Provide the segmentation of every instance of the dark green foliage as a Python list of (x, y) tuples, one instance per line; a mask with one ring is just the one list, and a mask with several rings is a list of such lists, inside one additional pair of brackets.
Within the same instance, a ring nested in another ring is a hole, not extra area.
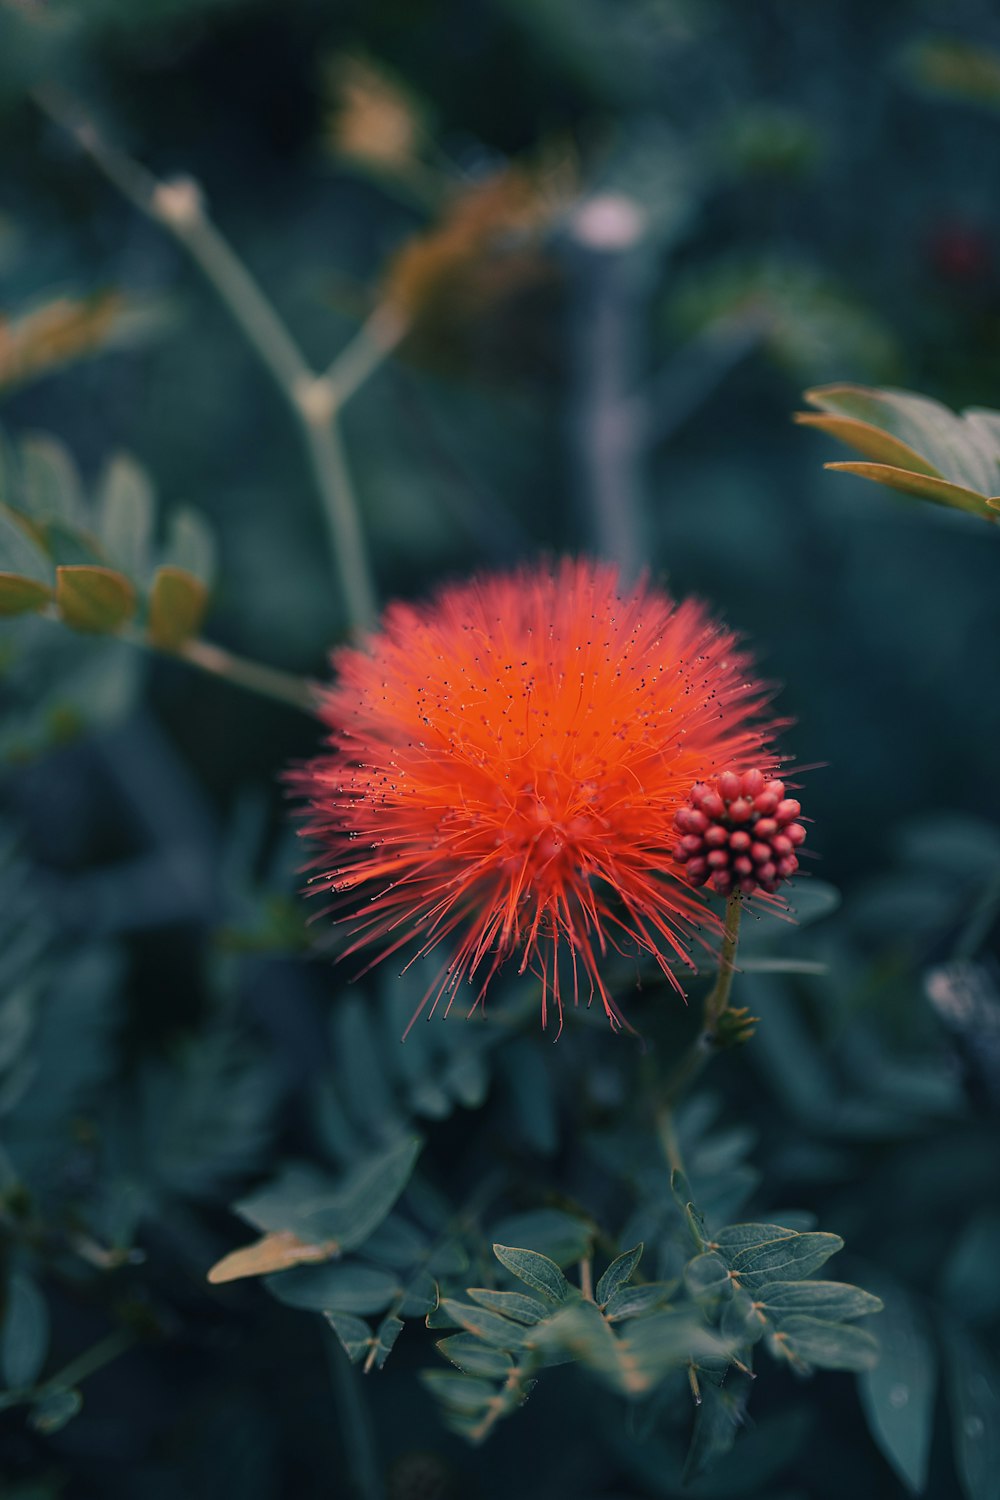
[[(997, 515), (999, 35), (981, 2), (807, 7), (700, 0), (289, 0), (0, 0), (0, 121), (7, 171), (0, 224), (0, 1050), (0, 1493), (4, 1500), (285, 1500), (831, 1500), (846, 1495), (998, 1500), (1000, 871)], [(447, 266), (412, 335), (356, 390), (340, 425), (383, 600), (524, 557), (607, 548), (589, 510), (594, 435), (609, 431), (594, 388), (614, 391), (626, 493), (636, 498), (635, 566), (716, 604), (778, 682), (800, 780), (816, 862), (791, 894), (796, 921), (746, 914), (725, 1041), (695, 1085), (667, 1099), (717, 965), (704, 951), (684, 1005), (662, 976), (609, 952), (606, 971), (641, 1039), (609, 1035), (599, 1006), (569, 1012), (558, 1046), (539, 1032), (536, 982), (505, 971), (469, 1018), (474, 992), (404, 1034), (437, 966), (338, 958), (343, 932), (309, 900), (279, 772), (317, 750), (316, 723), (174, 661), (200, 636), (262, 664), (316, 677), (350, 630), (295, 416), (179, 242), (129, 204), (36, 102), (51, 85), (80, 100), (105, 136), (162, 176), (192, 174), (214, 217), (318, 372), (348, 345), (399, 269), (398, 250), (434, 228), (451, 193), (506, 165), (539, 173), (544, 229), (507, 224), (477, 267)], [(367, 156), (333, 149), (345, 52), (376, 71), (412, 105), (413, 138)], [(642, 211), (635, 254), (577, 244), (579, 208), (605, 192)], [(908, 501), (821, 471), (838, 438), (853, 444), (846, 468), (896, 487)], [(789, 426), (807, 383), (815, 436)]]

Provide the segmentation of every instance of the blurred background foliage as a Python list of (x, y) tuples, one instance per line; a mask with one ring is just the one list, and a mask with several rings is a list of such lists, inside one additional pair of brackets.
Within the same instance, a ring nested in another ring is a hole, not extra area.
[[(788, 742), (802, 765), (822, 877), (803, 892), (798, 930), (750, 932), (736, 998), (761, 1019), (750, 1045), (719, 1065), (679, 1119), (694, 1198), (718, 1226), (740, 1215), (843, 1235), (845, 1275), (882, 1297), (880, 1365), (858, 1376), (765, 1368), (730, 1457), (739, 1411), (699, 1419), (697, 1460), (681, 1484), (694, 1404), (684, 1379), (635, 1407), (570, 1368), (551, 1371), (495, 1440), (473, 1450), (441, 1426), (426, 1313), (436, 1283), (495, 1285), (491, 1241), (542, 1251), (565, 1266), (596, 1246), (598, 1268), (644, 1239), (646, 1278), (677, 1275), (677, 1210), (640, 1101), (690, 1024), (653, 983), (630, 1006), (648, 1053), (581, 1021), (553, 1049), (536, 1038), (535, 997), (513, 982), (485, 1025), (447, 1025), (395, 1047), (413, 996), (388, 970), (352, 986), (304, 921), (277, 773), (317, 739), (307, 718), (166, 660), (29, 615), (0, 625), (3, 795), (0, 1025), (1, 1491), (12, 1498), (197, 1496), (643, 1500), (680, 1495), (792, 1500), (854, 1493), (995, 1500), (1000, 1469), (997, 1129), (1000, 1108), (998, 563), (994, 529), (821, 471), (826, 441), (789, 426), (802, 387), (842, 381), (909, 387), (957, 407), (1000, 406), (1000, 21), (986, 0), (739, 4), (732, 0), (173, 0), (4, 0), (0, 7), (0, 398), (9, 451), (5, 503), (24, 488), (69, 563), (115, 513), (202, 516), (220, 559), (205, 633), (228, 648), (290, 672), (317, 675), (348, 624), (296, 426), (226, 312), (175, 240), (124, 200), (37, 101), (40, 88), (78, 101), (108, 140), (161, 176), (188, 175), (319, 371), (373, 314), (391, 352), (352, 397), (342, 424), (382, 598), (546, 550), (613, 549), (681, 592), (704, 593), (749, 637), (796, 723)], [(281, 1195), (301, 1169), (338, 1182), (333, 1207), (366, 1243), (363, 1262), (281, 1272), (271, 1285), (209, 1285), (206, 1271), (259, 1232), (292, 1233)], [(610, 519), (593, 439), (610, 401), (624, 433)], [(295, 1308), (324, 1307), (352, 1355), (379, 1368), (353, 1383), (323, 1320)], [(201, 574), (176, 536), (151, 519), (155, 556)], [(352, 1217), (381, 1193), (390, 1216), (379, 1228)]]

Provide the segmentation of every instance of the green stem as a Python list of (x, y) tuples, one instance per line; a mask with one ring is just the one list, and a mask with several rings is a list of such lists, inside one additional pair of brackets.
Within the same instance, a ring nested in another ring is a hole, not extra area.
[(341, 409), (354, 394), (370, 377), (404, 338), (408, 330), (408, 323), (403, 314), (387, 304), (383, 304), (374, 311), (326, 370), (324, 378), (333, 387), (337, 410)]
[(339, 405), (358, 388), (402, 336), (387, 312), (343, 353), (327, 376), (317, 375), (249, 271), (208, 217), (197, 185), (188, 179), (160, 181), (118, 149), (109, 145), (73, 103), (52, 89), (36, 91), (38, 106), (70, 132), (114, 186), (142, 212), (168, 230), (195, 261), (282, 392), (299, 423), (319, 493), (331, 557), (352, 629), (365, 630), (373, 624), (377, 612), (372, 573), (357, 504), (334, 423)]
[(349, 1468), (359, 1500), (384, 1500), (385, 1493), (379, 1468), (370, 1417), (363, 1399), (359, 1374), (349, 1360), (332, 1329), (328, 1329), (326, 1340), (335, 1398), (340, 1420), (340, 1429)]
[(169, 653), (211, 675), (219, 677), (234, 685), (301, 710), (314, 717), (316, 713), (315, 699), (308, 681), (295, 675), (244, 658), (206, 641), (196, 639), (186, 642), (174, 652)]
[(691, 1046), (667, 1079), (662, 1090), (663, 1109), (669, 1111), (678, 1098), (701, 1072), (716, 1051), (718, 1024), (728, 1005), (735, 971), (735, 960), (738, 944), (742, 905), (739, 895), (731, 895), (727, 901), (724, 929), (716, 980), (704, 1003), (702, 1027)]
[(44, 1382), (44, 1389), (74, 1387), (128, 1351), (136, 1342), (134, 1334), (126, 1330), (119, 1330), (112, 1333), (70, 1362)]
[(735, 969), (735, 962), (742, 911), (742, 902), (739, 894), (732, 894), (727, 900), (723, 940), (720, 955), (720, 963), (716, 982), (705, 1002), (704, 1019), (705, 1029), (713, 1038), (720, 1018), (728, 1005)]

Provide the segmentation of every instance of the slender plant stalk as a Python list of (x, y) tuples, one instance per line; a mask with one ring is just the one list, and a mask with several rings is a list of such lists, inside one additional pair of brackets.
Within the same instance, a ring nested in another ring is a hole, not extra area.
[(174, 654), (180, 659), (212, 675), (220, 677), (232, 684), (315, 715), (316, 709), (313, 693), (307, 680), (275, 668), (246, 659), (214, 644), (195, 638), (183, 644)]
[(406, 336), (409, 325), (404, 315), (389, 304), (384, 304), (376, 308), (350, 341), (327, 368), (324, 378), (334, 390), (337, 409), (340, 410)]
[(360, 1375), (351, 1363), (333, 1331), (328, 1329), (326, 1340), (333, 1387), (340, 1421), (339, 1425), (350, 1471), (359, 1500), (384, 1500), (385, 1492), (379, 1468), (370, 1418), (363, 1397)]
[[(734, 894), (727, 901), (724, 930), (716, 980), (704, 1003), (702, 1026), (698, 1035), (671, 1075), (667, 1079), (661, 1094), (662, 1103), (658, 1116), (658, 1126), (672, 1170), (679, 1168), (679, 1154), (672, 1131), (672, 1110), (678, 1098), (701, 1072), (717, 1049), (719, 1021), (728, 1007), (734, 974), (742, 909), (740, 897)], [(674, 1145), (668, 1150), (668, 1131)], [(678, 1163), (672, 1160), (673, 1155), (678, 1155)]]
[[(185, 642), (177, 648), (162, 654), (185, 662), (211, 675), (259, 695), (299, 709), (314, 716), (316, 711), (315, 699), (309, 680), (240, 656), (212, 643), (196, 638)], [(123, 626), (113, 637), (134, 646), (159, 653), (158, 649), (141, 630), (133, 626)], [(59, 619), (54, 612), (45, 611), (47, 618)]]
[(138, 209), (165, 228), (185, 247), (227, 308), (289, 404), (299, 424), (319, 492), (332, 560), (351, 626), (358, 631), (371, 627), (376, 615), (376, 595), (357, 502), (337, 426), (338, 410), (373, 372), (404, 335), (406, 326), (387, 308), (374, 315), (323, 376), (313, 370), (269, 300), (207, 215), (198, 186), (186, 178), (162, 182), (125, 154), (107, 143), (71, 102), (52, 89), (38, 90), (36, 100), (47, 114), (68, 130), (114, 186)]

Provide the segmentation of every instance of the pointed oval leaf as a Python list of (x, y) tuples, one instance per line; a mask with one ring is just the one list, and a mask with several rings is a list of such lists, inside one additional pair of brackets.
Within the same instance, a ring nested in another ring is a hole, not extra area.
[(438, 1341), (437, 1348), (459, 1369), (468, 1374), (481, 1377), (504, 1379), (515, 1365), (509, 1352), (488, 1346), (470, 1333), (459, 1333)]
[(843, 1240), (838, 1236), (816, 1231), (745, 1249), (731, 1258), (731, 1267), (738, 1275), (740, 1284), (748, 1290), (755, 1291), (768, 1282), (776, 1280), (799, 1280), (809, 1276), (843, 1247)]
[(946, 1332), (945, 1347), (947, 1356), (948, 1388), (953, 1440), (957, 1468), (966, 1500), (997, 1500), (1000, 1477), (1000, 1373), (976, 1342), (955, 1326)]
[(61, 1387), (47, 1390), (33, 1406), (28, 1419), (30, 1426), (35, 1430), (46, 1435), (58, 1432), (74, 1417), (78, 1414), (82, 1407), (82, 1395), (78, 1389)]
[(794, 415), (796, 423), (819, 430), (843, 442), (876, 463), (886, 464), (934, 477), (941, 477), (930, 463), (923, 459), (918, 452), (887, 432), (870, 423), (846, 416), (801, 412)]
[(43, 610), (53, 598), (52, 590), (47, 584), (9, 572), (0, 572), (0, 617), (10, 617)]
[(358, 1262), (296, 1268), (271, 1277), (267, 1281), (268, 1290), (283, 1304), (309, 1310), (346, 1312), (353, 1314), (369, 1314), (382, 1312), (395, 1300), (401, 1289), (396, 1278), (387, 1271)]
[(523, 1346), (527, 1331), (523, 1327), (492, 1311), (448, 1298), (442, 1298), (435, 1316), (435, 1326), (443, 1326), (441, 1319), (450, 1319), (452, 1327), (457, 1325), (489, 1344), (502, 1349), (513, 1350)]
[(150, 592), (148, 612), (148, 631), (150, 639), (155, 646), (164, 651), (175, 651), (188, 640), (198, 635), (207, 610), (209, 597), (206, 585), (193, 575), (176, 568), (164, 566), (156, 570)]
[(684, 1279), (690, 1295), (697, 1301), (713, 1301), (721, 1298), (728, 1299), (733, 1294), (733, 1284), (728, 1267), (720, 1255), (714, 1252), (706, 1252), (696, 1257), (687, 1264), (684, 1273)]
[(128, 454), (117, 454), (109, 461), (99, 481), (96, 508), (98, 537), (107, 560), (136, 582), (144, 581), (149, 570), (151, 537), (154, 523), (155, 503), (152, 487), (144, 470)]
[(665, 1305), (676, 1290), (679, 1283), (675, 1280), (622, 1286), (610, 1297), (603, 1310), (606, 1318), (610, 1323), (643, 1315)]
[(573, 1295), (573, 1289), (553, 1260), (534, 1251), (495, 1243), (492, 1248), (497, 1259), (517, 1278), (555, 1303), (561, 1303)]
[(5, 572), (48, 585), (53, 577), (53, 571), (50, 560), (33, 535), (4, 507), (0, 507), (0, 567)]
[(713, 1247), (722, 1251), (728, 1256), (733, 1256), (752, 1248), (780, 1242), (794, 1237), (799, 1231), (777, 1224), (748, 1222), (739, 1224), (730, 1225), (716, 1232), (713, 1239)]
[(830, 1321), (849, 1321), (880, 1312), (884, 1306), (880, 1298), (850, 1284), (815, 1280), (777, 1281), (764, 1284), (757, 1290), (754, 1300), (765, 1305), (768, 1314), (780, 1318), (787, 1314), (804, 1313)]
[(65, 446), (58, 440), (45, 433), (34, 433), (22, 438), (20, 445), (21, 473), (21, 491), (25, 511), (41, 523), (58, 522), (73, 530), (83, 529), (86, 524), (86, 514), (76, 465)]
[(915, 450), (932, 474), (979, 495), (995, 494), (1000, 486), (999, 454), (989, 425), (978, 411), (971, 421), (935, 400), (917, 393), (889, 388), (873, 388), (846, 384), (816, 388), (806, 392), (806, 399), (818, 408), (864, 422), (888, 432), (908, 448)]
[(996, 520), (996, 511), (989, 505), (987, 497), (947, 481), (882, 464), (847, 461), (829, 463), (823, 466), (831, 471), (846, 472), (883, 485), (894, 490), (952, 508), (957, 508), (989, 520)]
[(608, 1267), (598, 1281), (595, 1293), (595, 1300), (600, 1307), (604, 1308), (613, 1295), (628, 1282), (639, 1264), (645, 1246), (640, 1242), (637, 1246), (616, 1258)]
[(213, 582), (215, 569), (215, 540), (211, 529), (200, 513), (190, 508), (182, 507), (174, 512), (170, 518), (168, 543), (163, 560), (166, 565), (191, 574), (209, 588)]
[(43, 1367), (49, 1348), (49, 1316), (47, 1303), (35, 1281), (25, 1273), (15, 1272), (10, 1277), (7, 1288), (6, 1305), (0, 1337), (0, 1369), (7, 1385), (13, 1388), (23, 1388), (32, 1386)]
[(338, 1193), (328, 1201), (306, 1205), (303, 1219), (322, 1239), (335, 1238), (345, 1251), (360, 1246), (388, 1214), (408, 1183), (423, 1143), (418, 1138), (405, 1138), (364, 1162), (350, 1175)]
[(479, 1415), (494, 1398), (493, 1386), (486, 1381), (451, 1371), (430, 1369), (421, 1371), (419, 1378), (428, 1390), (449, 1406), (463, 1413)]
[(127, 578), (111, 569), (95, 566), (77, 565), (57, 567), (56, 602), (63, 620), (72, 628), (85, 633), (111, 634), (134, 615), (136, 605), (135, 590)]
[(345, 1352), (352, 1363), (357, 1363), (367, 1355), (373, 1342), (373, 1335), (370, 1326), (362, 1319), (347, 1313), (341, 1312), (325, 1311), (325, 1316), (333, 1328)]
[(207, 1274), (208, 1282), (220, 1284), (243, 1278), (266, 1275), (298, 1266), (325, 1260), (337, 1253), (336, 1244), (305, 1243), (291, 1231), (282, 1230), (266, 1234), (254, 1243), (229, 1253), (211, 1267)]
[(393, 1314), (389, 1314), (380, 1321), (375, 1332), (373, 1346), (365, 1366), (366, 1371), (373, 1366), (381, 1371), (404, 1326), (402, 1319)]
[(933, 1424), (938, 1362), (937, 1353), (926, 1319), (915, 1301), (898, 1284), (880, 1283), (885, 1305), (878, 1327), (881, 1356), (878, 1365), (863, 1374), (858, 1384), (867, 1424), (878, 1447), (907, 1488), (914, 1494), (922, 1493), (926, 1482)]
[(467, 1288), (467, 1295), (480, 1305), (527, 1325), (532, 1325), (550, 1316), (552, 1310), (551, 1304), (524, 1293), (504, 1291), (482, 1288)]
[(836, 1370), (859, 1371), (871, 1369), (879, 1359), (879, 1344), (873, 1335), (855, 1325), (834, 1323), (802, 1314), (794, 1314), (782, 1320), (781, 1330), (771, 1337), (772, 1348), (775, 1344), (807, 1365)]

